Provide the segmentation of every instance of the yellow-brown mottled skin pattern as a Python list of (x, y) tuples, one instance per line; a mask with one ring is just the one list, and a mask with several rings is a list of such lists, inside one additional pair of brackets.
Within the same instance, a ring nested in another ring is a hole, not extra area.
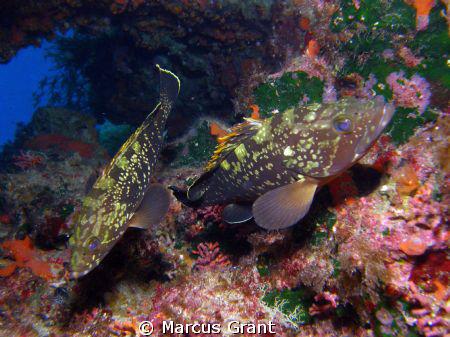
[[(221, 144), (206, 169), (205, 173), (189, 188), (187, 196), (191, 200), (200, 200), (199, 207), (214, 204), (253, 201), (261, 195), (277, 187), (303, 180), (308, 177), (316, 179), (319, 184), (344, 170), (360, 159), (377, 138), (392, 116), (393, 108), (380, 100), (358, 100), (354, 98), (346, 98), (334, 103), (326, 104), (316, 104), (290, 109), (271, 118), (260, 121), (250, 119), (236, 128), (234, 134), (228, 137), (225, 144)], [(352, 123), (352, 132), (336, 132), (335, 122), (348, 118)]]
[[(95, 183), (91, 190), (84, 200), (77, 221), (75, 231), (70, 241), (72, 250), (71, 267), (73, 277), (80, 277), (96, 267), (127, 229), (127, 224), (140, 204), (149, 185), (152, 174), (162, 146), (165, 124), (173, 103), (161, 88), (160, 102), (135, 132), (124, 144)], [(160, 69), (162, 81), (165, 75), (167, 80), (179, 82), (176, 76), (167, 71)]]

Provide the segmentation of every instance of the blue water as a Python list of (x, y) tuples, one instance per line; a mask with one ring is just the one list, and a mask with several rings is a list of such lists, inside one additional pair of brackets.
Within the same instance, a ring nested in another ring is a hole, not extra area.
[(51, 61), (45, 58), (45, 48), (49, 44), (44, 42), (41, 48), (30, 47), (19, 50), (18, 54), (7, 64), (0, 64), (0, 131), (0, 146), (9, 140), (13, 140), (17, 122), (29, 122), (35, 109), (33, 106), (33, 92), (37, 91), (39, 85), (39, 81), (49, 74), (52, 65)]

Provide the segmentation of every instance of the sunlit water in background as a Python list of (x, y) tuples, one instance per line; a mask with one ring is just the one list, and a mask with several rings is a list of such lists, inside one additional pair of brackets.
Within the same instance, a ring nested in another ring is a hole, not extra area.
[(37, 91), (41, 80), (51, 72), (52, 64), (50, 60), (45, 57), (45, 49), (50, 43), (44, 42), (40, 48), (33, 47), (29, 47), (19, 50), (16, 56), (7, 64), (0, 64), (0, 123), (1, 127), (0, 138), (0, 146), (9, 141), (13, 141), (17, 123), (26, 123), (30, 121), (35, 108), (33, 105), (33, 93)]

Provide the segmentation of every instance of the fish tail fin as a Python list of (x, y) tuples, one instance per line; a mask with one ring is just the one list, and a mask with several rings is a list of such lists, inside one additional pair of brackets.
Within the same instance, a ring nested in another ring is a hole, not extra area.
[(175, 100), (176, 100), (180, 90), (180, 80), (175, 74), (168, 70), (162, 68), (158, 65), (156, 65), (160, 73), (160, 101), (162, 105), (172, 105)]

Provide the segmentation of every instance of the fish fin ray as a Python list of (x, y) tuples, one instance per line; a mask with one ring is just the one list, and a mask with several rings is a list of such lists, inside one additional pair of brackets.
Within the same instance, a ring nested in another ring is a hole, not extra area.
[(211, 158), (205, 167), (205, 171), (210, 171), (217, 167), (224, 158), (240, 144), (246, 139), (254, 135), (259, 129), (262, 122), (248, 118), (246, 118), (244, 122), (238, 124), (232, 127), (230, 133), (218, 139), (219, 143), (216, 148)]
[(176, 99), (179, 93), (181, 84), (179, 78), (175, 74), (168, 70), (162, 68), (158, 65), (156, 65), (160, 73), (160, 101), (163, 106), (167, 103), (171, 105)]
[(234, 204), (234, 203), (226, 206), (223, 211), (223, 220), (228, 223), (231, 224), (242, 223), (247, 221), (253, 218), (252, 210), (251, 205), (239, 204)]
[(259, 226), (269, 230), (282, 229), (293, 225), (302, 219), (308, 212), (312, 203), (317, 186), (315, 182), (302, 181), (282, 186), (266, 193), (261, 196), (253, 203), (252, 210), (256, 222)]
[(124, 143), (104, 170), (104, 175), (109, 175), (116, 162), (128, 148), (144, 130), (152, 124), (156, 115), (160, 109), (167, 111), (169, 112), (177, 97), (180, 89), (180, 80), (176, 75), (169, 71), (164, 69), (157, 65), (160, 75), (160, 100), (146, 118), (141, 125)]
[(149, 187), (140, 204), (129, 222), (129, 227), (132, 227), (145, 229), (158, 224), (161, 222), (168, 211), (170, 204), (170, 193), (168, 189), (161, 184), (151, 184)]

